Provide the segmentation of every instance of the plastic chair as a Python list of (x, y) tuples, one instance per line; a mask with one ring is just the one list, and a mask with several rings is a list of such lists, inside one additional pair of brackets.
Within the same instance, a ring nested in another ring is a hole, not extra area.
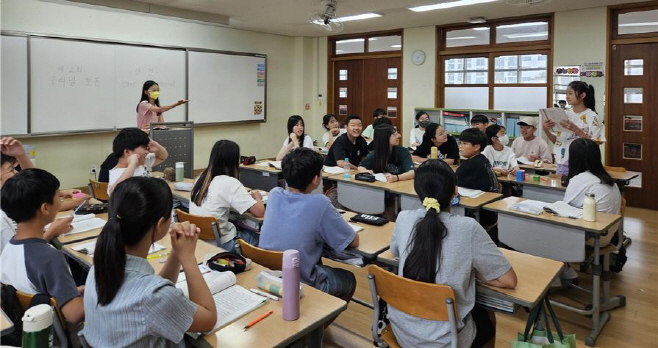
[(182, 222), (187, 221), (195, 225), (200, 228), (201, 232), (198, 239), (207, 240), (215, 240), (216, 245), (219, 246), (221, 245), (221, 232), (219, 226), (215, 217), (211, 216), (206, 216), (189, 214), (184, 211), (180, 209), (176, 209), (176, 220)]
[[(53, 330), (55, 334), (58, 338), (61, 347), (69, 347), (68, 339), (68, 335), (66, 329), (66, 323), (63, 315), (60, 310), (54, 297), (50, 297), (50, 306), (53, 307), (56, 317), (53, 318)], [(29, 294), (16, 290), (16, 294), (19, 304), (23, 310), (26, 310), (30, 303), (34, 295)]]
[(110, 200), (107, 192), (108, 190), (108, 183), (104, 182), (100, 182), (89, 179), (88, 189), (91, 196), (95, 199), (106, 202)]
[(241, 239), (238, 239), (238, 244), (240, 248), (240, 253), (246, 258), (248, 258), (255, 262), (272, 270), (282, 270), (282, 266), (283, 252), (279, 251), (273, 251), (260, 248), (252, 245), (248, 243)]
[(392, 330), (388, 327), (383, 327), (381, 335), (377, 333), (380, 313), (379, 298), (380, 298), (404, 313), (424, 319), (438, 321), (448, 321), (450, 326), (452, 348), (458, 348), (458, 340), (455, 295), (450, 286), (441, 284), (426, 283), (404, 278), (387, 271), (377, 265), (369, 265), (368, 270), (368, 277), (374, 309), (373, 314), (372, 333), (375, 344), (380, 347), (388, 346), (394, 348), (399, 346)]

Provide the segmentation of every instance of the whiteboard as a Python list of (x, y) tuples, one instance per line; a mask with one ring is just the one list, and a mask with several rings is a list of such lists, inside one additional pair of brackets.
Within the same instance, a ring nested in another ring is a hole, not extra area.
[(27, 37), (11, 36), (2, 35), (0, 38), (0, 55), (1, 67), (0, 76), (1, 80), (0, 93), (0, 102), (1, 106), (0, 113), (0, 133), (3, 135), (10, 135), (27, 134), (28, 116), (28, 78)]
[[(161, 106), (173, 104), (181, 99), (186, 99), (185, 50), (179, 50), (124, 45), (115, 45), (115, 111), (116, 127), (123, 128), (136, 126), (136, 108), (141, 96), (143, 83), (148, 80), (152, 80), (159, 84), (161, 94), (159, 98)], [(186, 121), (185, 106), (180, 106), (163, 113), (166, 122)]]
[(31, 132), (35, 133), (113, 128), (115, 124), (114, 109), (114, 45), (79, 41), (42, 38), (32, 38), (30, 43), (31, 73)]
[(198, 123), (230, 122), (235, 121), (265, 120), (265, 106), (266, 58), (262, 56), (252, 56), (212, 52), (188, 51), (188, 89), (189, 95), (188, 120)]

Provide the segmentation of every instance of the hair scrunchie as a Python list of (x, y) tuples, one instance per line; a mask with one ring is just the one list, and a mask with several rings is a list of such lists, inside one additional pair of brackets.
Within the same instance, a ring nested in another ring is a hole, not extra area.
[(435, 209), (438, 214), (440, 211), (440, 205), (436, 199), (435, 198), (427, 197), (425, 199), (424, 197), (423, 203), (422, 203), (426, 210), (427, 211), (429, 211), (431, 209)]

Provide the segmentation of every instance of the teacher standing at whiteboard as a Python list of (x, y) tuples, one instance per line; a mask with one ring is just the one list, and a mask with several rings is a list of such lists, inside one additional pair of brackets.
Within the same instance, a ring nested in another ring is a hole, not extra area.
[(151, 122), (155, 122), (159, 123), (165, 121), (162, 113), (188, 102), (188, 100), (181, 99), (177, 103), (166, 106), (160, 106), (159, 96), (160, 94), (160, 89), (158, 84), (152, 80), (148, 80), (143, 85), (140, 101), (136, 109), (137, 113), (137, 127), (141, 129), (149, 128)]

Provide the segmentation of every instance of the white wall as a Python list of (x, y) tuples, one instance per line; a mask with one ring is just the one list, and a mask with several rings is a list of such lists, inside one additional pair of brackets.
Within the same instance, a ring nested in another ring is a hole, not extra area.
[[(303, 114), (302, 91), (307, 85), (303, 66), (305, 46), (308, 40), (232, 29), (146, 15), (140, 13), (89, 6), (31, 0), (1, 0), (1, 27), (2, 31), (16, 31), (29, 33), (142, 43), (259, 53), (267, 54), (267, 123), (241, 125), (200, 127), (195, 130), (195, 168), (206, 167), (211, 148), (215, 141), (224, 138), (236, 141), (241, 147), (242, 153), (259, 157), (272, 156), (277, 152), (286, 133), (285, 122), (291, 114)], [(99, 165), (110, 152), (114, 133), (74, 135), (22, 139), (24, 143), (36, 145), (36, 162), (38, 166), (50, 171), (59, 178), (63, 187), (77, 187), (86, 185), (90, 164)], [(310, 45), (318, 39), (311, 39)], [(135, 98), (140, 94), (137, 90)]]
[[(403, 85), (403, 118), (402, 127), (403, 145), (409, 144), (408, 134), (413, 126), (413, 122), (415, 118), (414, 107), (435, 107), (435, 86), (436, 64), (436, 28), (433, 26), (430, 27), (412, 28), (405, 29), (403, 33), (402, 79)], [(426, 59), (424, 63), (418, 66), (412, 63), (411, 59), (412, 51), (419, 50), (425, 51)]]

